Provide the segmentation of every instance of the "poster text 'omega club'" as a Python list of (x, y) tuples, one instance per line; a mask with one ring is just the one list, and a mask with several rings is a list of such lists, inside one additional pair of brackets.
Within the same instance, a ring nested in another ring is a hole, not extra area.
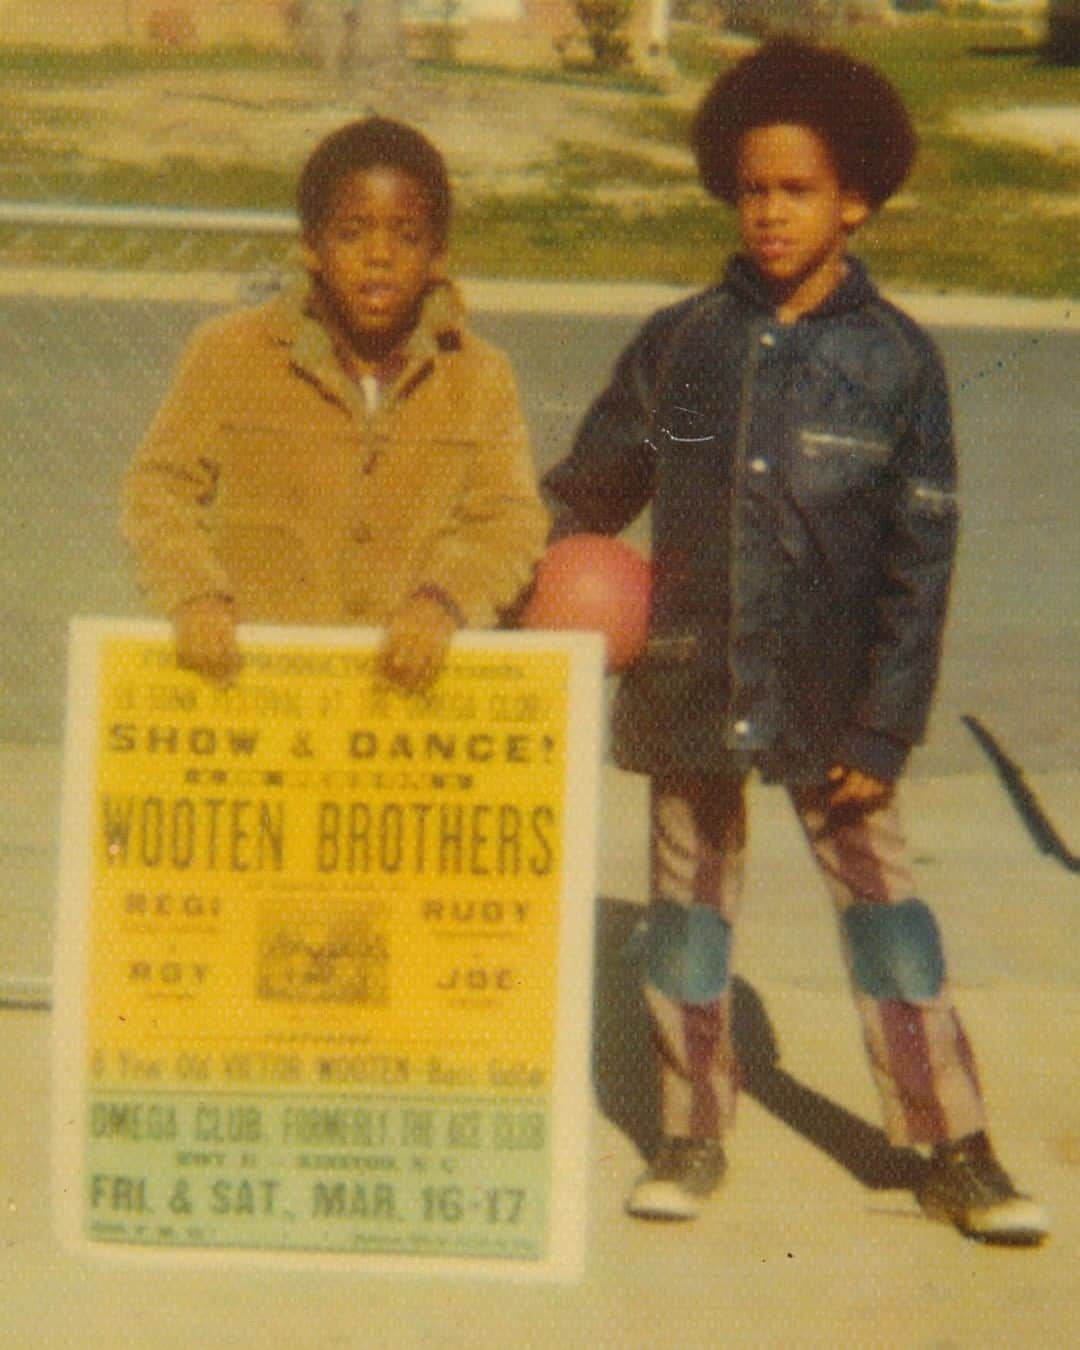
[(247, 629), (245, 670), (235, 686), (221, 689), (179, 669), (163, 625), (79, 621), (74, 626), (65, 791), (56, 1056), (56, 1190), (65, 1236), (76, 1246), (125, 1251), (363, 1254), (368, 1262), (552, 1275), (572, 1274), (581, 1263), (594, 846), (601, 672), (599, 640), (491, 634), (462, 638), (432, 690), (406, 698), (375, 674), (376, 635), (342, 630)]

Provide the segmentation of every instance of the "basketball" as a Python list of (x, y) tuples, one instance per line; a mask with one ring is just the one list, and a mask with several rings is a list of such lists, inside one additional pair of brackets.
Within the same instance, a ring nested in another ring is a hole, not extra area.
[(581, 534), (563, 538), (548, 549), (538, 565), (534, 588), (522, 619), (527, 628), (601, 632), (606, 638), (608, 671), (619, 671), (635, 660), (644, 649), (648, 633), (651, 581), (650, 564), (639, 552), (621, 540), (597, 534)]

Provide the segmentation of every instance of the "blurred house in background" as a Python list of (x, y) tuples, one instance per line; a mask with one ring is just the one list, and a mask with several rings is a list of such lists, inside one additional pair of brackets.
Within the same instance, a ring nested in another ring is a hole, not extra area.
[(334, 22), (355, 34), (367, 23), (396, 24), (410, 55), (509, 66), (537, 66), (587, 62), (594, 53), (589, 40), (597, 24), (611, 24), (631, 61), (640, 68), (663, 62), (673, 20), (687, 20), (758, 36), (780, 32), (825, 37), (849, 25), (894, 23), (907, 16), (932, 11), (953, 15), (978, 13), (1016, 17), (1048, 25), (1048, 49), (1062, 58), (1080, 42), (1080, 0), (0, 0), (0, 44), (93, 48), (117, 44), (186, 49), (223, 44), (241, 44), (283, 49), (318, 47)]

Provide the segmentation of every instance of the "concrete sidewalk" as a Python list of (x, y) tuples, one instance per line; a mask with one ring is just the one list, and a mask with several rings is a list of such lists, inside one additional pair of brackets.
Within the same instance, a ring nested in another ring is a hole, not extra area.
[[(923, 1218), (902, 1183), (903, 1160), (885, 1147), (827, 904), (781, 792), (753, 789), (747, 906), (739, 937), (738, 1033), (746, 1085), (726, 1189), (700, 1222), (649, 1226), (622, 1214), (622, 1193), (641, 1163), (635, 1143), (651, 1126), (642, 1008), (620, 949), (641, 912), (645, 883), (643, 783), (609, 769), (606, 777), (596, 977), (588, 1267), (578, 1285), (532, 1286), (395, 1277), (321, 1273), (133, 1270), (77, 1260), (57, 1250), (48, 1216), (48, 1013), (10, 1010), (0, 1013), (0, 1055), (7, 1092), (0, 1124), (0, 1347), (312, 1349), (589, 1346), (590, 1350), (707, 1350), (720, 1346), (1065, 1347), (1080, 1340), (1074, 1276), (1080, 1225), (1080, 1116), (1075, 1029), (1080, 1008), (1080, 880), (1035, 850), (994, 779), (979, 775), (913, 780), (906, 792), (906, 813), (922, 885), (945, 931), (958, 998), (979, 1058), (999, 1149), (1018, 1182), (1050, 1203), (1054, 1237), (1042, 1250), (982, 1248)], [(2, 755), (1, 964), (42, 976), (52, 936), (47, 906), (54, 826), (56, 750), (9, 748)], [(1071, 844), (1080, 818), (1080, 771), (1037, 777), (1031, 783)]]

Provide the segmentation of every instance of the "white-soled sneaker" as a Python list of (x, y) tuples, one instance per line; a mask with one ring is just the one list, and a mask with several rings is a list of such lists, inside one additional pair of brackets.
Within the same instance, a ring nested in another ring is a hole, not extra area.
[(934, 1150), (926, 1176), (916, 1191), (916, 1198), (927, 1216), (951, 1223), (966, 1236), (984, 1242), (1004, 1245), (1033, 1246), (1043, 1242), (1049, 1234), (1049, 1220), (1046, 1210), (1038, 1201), (1017, 1192), (1010, 1178), (998, 1162), (986, 1134), (980, 1132), (956, 1141), (940, 1145)]
[(635, 1217), (657, 1220), (685, 1220), (697, 1217), (706, 1199), (717, 1189), (726, 1171), (726, 1160), (722, 1145), (718, 1140), (664, 1137), (648, 1168), (636, 1181), (626, 1201), (626, 1211)]

